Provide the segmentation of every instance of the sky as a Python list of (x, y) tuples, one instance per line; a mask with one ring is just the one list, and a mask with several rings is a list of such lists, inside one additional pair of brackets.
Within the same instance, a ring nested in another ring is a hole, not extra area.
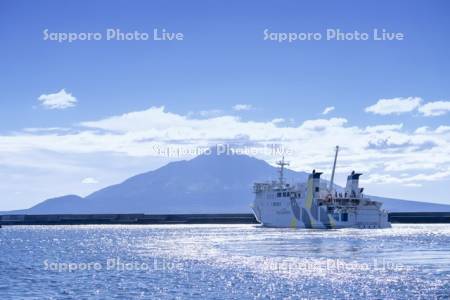
[[(27, 208), (48, 198), (69, 194), (86, 195), (100, 188), (120, 182), (133, 175), (158, 168), (171, 161), (191, 158), (209, 146), (223, 143), (273, 164), (282, 154), (270, 152), (272, 144), (284, 150), (293, 170), (310, 172), (313, 168), (325, 171), (324, 178), (329, 178), (335, 144), (341, 146), (336, 178), (338, 184), (344, 184), (345, 176), (354, 169), (364, 173), (363, 182), (367, 192), (375, 195), (450, 204), (450, 65), (449, 50), (450, 22), (448, 1), (116, 1), (22, 1), (1, 0), (0, 5), (0, 211)], [(149, 40), (106, 40), (107, 29), (148, 34)], [(101, 39), (62, 41), (55, 38), (70, 33), (79, 38), (88, 33), (101, 33)], [(182, 40), (153, 40), (154, 29), (183, 35)], [(374, 29), (404, 36), (402, 40), (373, 40)], [(298, 37), (316, 33), (322, 34), (320, 40), (281, 40), (282, 33)], [(343, 40), (327, 39), (326, 31), (347, 33)], [(368, 40), (356, 40), (355, 32), (368, 34)]]

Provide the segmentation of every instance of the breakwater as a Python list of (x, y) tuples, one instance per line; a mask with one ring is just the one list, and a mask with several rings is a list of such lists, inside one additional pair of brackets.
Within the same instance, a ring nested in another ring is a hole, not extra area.
[[(0, 225), (72, 225), (95, 224), (257, 224), (255, 217), (251, 214), (170, 214), (164, 215), (160, 214), (156, 215), (146, 214), (50, 214), (48, 215), (0, 215)], [(389, 214), (389, 221), (393, 223), (450, 223), (450, 212), (397, 212)]]
[(49, 215), (0, 215), (0, 225), (72, 225), (95, 224), (249, 224), (258, 223), (252, 214), (170, 214), (166, 215), (134, 214), (53, 214)]
[(393, 213), (389, 213), (389, 221), (392, 223), (450, 223), (450, 212), (397, 212)]

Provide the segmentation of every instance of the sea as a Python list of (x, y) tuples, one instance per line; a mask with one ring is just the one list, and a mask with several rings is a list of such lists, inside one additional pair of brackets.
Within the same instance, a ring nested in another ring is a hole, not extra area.
[(349, 229), (327, 230), (283, 229), (264, 228), (256, 225), (97, 225), (75, 226), (4, 226), (0, 231), (0, 299), (365, 299), (450, 299), (450, 224), (395, 224), (389, 229)]

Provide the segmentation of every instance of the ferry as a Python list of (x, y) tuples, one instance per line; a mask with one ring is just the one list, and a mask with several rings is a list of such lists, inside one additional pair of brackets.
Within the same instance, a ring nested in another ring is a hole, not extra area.
[(285, 227), (298, 228), (329, 229), (340, 228), (360, 228), (365, 229), (390, 228), (391, 224), (388, 220), (388, 212), (382, 208), (382, 202), (372, 200), (363, 194), (364, 188), (359, 187), (359, 179), (362, 174), (354, 171), (348, 176), (345, 189), (334, 186), (334, 179), (339, 147), (336, 147), (331, 179), (328, 186), (320, 181), (322, 173), (313, 170), (306, 183), (300, 183), (290, 184), (285, 182), (284, 175), (285, 166), (290, 165), (283, 159), (276, 164), (280, 166), (278, 181), (255, 183), (253, 189), (255, 197), (252, 207), (253, 212), (258, 222), (266, 227), (287, 228)]

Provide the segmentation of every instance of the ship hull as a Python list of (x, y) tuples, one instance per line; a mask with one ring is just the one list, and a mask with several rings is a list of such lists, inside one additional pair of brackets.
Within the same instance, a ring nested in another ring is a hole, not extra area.
[[(353, 207), (344, 211), (339, 211), (334, 208), (325, 205), (319, 206), (314, 205), (306, 206), (300, 201), (293, 199), (281, 199), (276, 202), (268, 201), (255, 201), (252, 206), (255, 217), (258, 222), (265, 227), (280, 228), (332, 229), (347, 228), (378, 229), (392, 227), (388, 220), (388, 213), (375, 206), (360, 206)], [(273, 206), (274, 202), (278, 206)]]

